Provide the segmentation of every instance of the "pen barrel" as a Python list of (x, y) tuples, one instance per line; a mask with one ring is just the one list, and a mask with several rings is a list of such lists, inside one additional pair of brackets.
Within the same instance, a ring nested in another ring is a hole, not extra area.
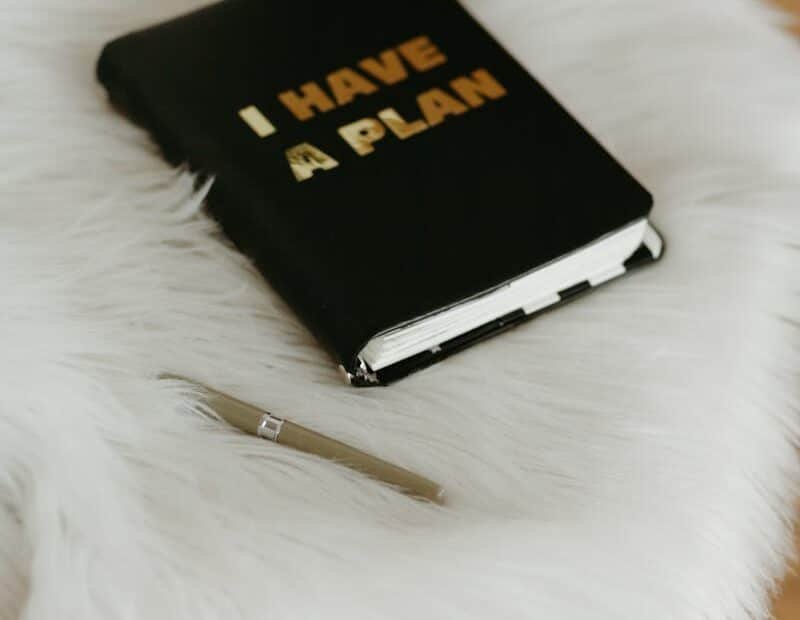
[(260, 437), (297, 450), (336, 462), (395, 487), (407, 495), (429, 500), (436, 503), (443, 503), (444, 491), (441, 486), (419, 475), (366, 453), (353, 447), (289, 421), (274, 416), (259, 408), (209, 388), (205, 388), (207, 405), (228, 423), (246, 433)]
[(348, 445), (286, 420), (284, 420), (277, 440), (279, 444), (336, 462), (395, 487), (406, 494), (439, 503), (443, 501), (444, 491), (441, 486), (419, 475), (366, 453)]

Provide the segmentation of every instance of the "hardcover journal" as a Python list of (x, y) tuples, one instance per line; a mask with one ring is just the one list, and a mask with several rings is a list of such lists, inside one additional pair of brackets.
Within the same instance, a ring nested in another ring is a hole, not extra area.
[(386, 384), (521, 322), (542, 311), (661, 256), (662, 241), (647, 219), (653, 202), (647, 191), (510, 55), (454, 0), (408, 2), (393, 6), (353, 0), (292, 2), (228, 0), (172, 21), (130, 34), (105, 46), (97, 72), (116, 106), (150, 130), (167, 157), (215, 179), (206, 203), (228, 235), (336, 357), (352, 385)]

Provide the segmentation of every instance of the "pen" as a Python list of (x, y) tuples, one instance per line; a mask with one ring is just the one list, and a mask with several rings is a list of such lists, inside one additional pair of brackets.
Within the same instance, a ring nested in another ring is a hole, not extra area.
[(202, 390), (209, 408), (229, 424), (244, 432), (260, 438), (341, 464), (394, 487), (409, 496), (440, 504), (444, 502), (444, 489), (439, 485), (417, 474), (373, 456), (341, 442), (274, 415), (259, 408), (182, 377), (170, 376), (166, 377), (184, 381)]

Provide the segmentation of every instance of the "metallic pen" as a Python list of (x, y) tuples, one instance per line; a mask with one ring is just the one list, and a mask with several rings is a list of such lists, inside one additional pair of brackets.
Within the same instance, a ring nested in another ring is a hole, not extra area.
[(439, 504), (444, 502), (444, 489), (439, 485), (421, 476), (287, 420), (275, 416), (263, 410), (207, 387), (178, 376), (163, 377), (184, 381), (201, 390), (210, 409), (229, 424), (249, 434), (313, 455), (339, 463), (385, 483), (414, 498), (423, 499)]

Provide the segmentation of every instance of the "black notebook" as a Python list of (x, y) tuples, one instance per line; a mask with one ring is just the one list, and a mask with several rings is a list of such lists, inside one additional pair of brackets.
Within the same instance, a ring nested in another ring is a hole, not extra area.
[(337, 360), (349, 381), (358, 386), (385, 384), (431, 364), (660, 256), (663, 242), (647, 220), (653, 202), (647, 191), (508, 53), (454, 0), (415, 1), (392, 7), (356, 0), (285, 2), (229, 0), (113, 41), (103, 50), (97, 72), (116, 106), (150, 130), (169, 160), (215, 178), (206, 205), (233, 242), (245, 253)]

